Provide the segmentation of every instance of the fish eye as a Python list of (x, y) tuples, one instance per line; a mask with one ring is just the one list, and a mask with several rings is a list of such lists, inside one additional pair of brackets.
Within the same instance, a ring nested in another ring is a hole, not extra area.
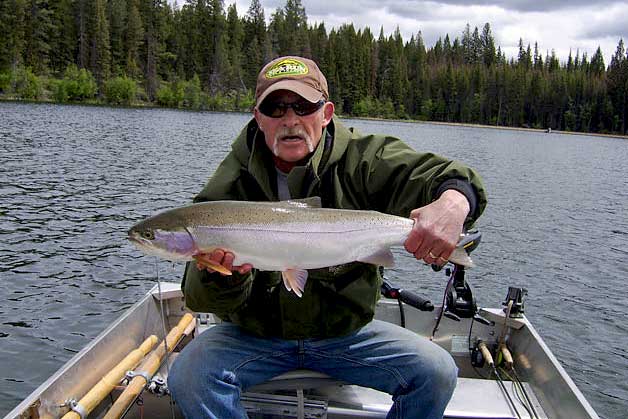
[(149, 230), (146, 230), (142, 232), (141, 235), (144, 239), (151, 240), (152, 240), (156, 237), (155, 236), (153, 232)]

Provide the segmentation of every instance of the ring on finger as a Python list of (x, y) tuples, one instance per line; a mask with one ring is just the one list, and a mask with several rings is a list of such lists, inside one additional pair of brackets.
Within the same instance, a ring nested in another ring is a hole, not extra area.
[(428, 251), (428, 255), (432, 258), (435, 259), (439, 258), (430, 251), (429, 253)]
[(448, 260), (440, 256), (436, 259), (443, 261), (441, 262), (446, 263), (448, 262)]

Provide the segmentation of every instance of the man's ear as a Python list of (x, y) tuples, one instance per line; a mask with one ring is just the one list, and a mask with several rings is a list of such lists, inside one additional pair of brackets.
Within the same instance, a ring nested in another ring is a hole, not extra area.
[(261, 119), (259, 110), (258, 110), (256, 106), (253, 110), (253, 114), (256, 121), (260, 130), (263, 132), (264, 131), (261, 125)]
[(325, 103), (323, 110), (323, 122), (322, 126), (325, 127), (332, 121), (333, 115), (335, 110), (335, 106), (333, 102), (329, 101)]

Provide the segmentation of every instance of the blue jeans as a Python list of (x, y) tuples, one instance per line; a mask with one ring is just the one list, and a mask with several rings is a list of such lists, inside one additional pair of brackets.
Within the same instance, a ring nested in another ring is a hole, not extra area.
[(442, 417), (456, 385), (457, 368), (451, 356), (440, 347), (408, 330), (382, 321), (375, 320), (349, 335), (326, 339), (287, 340), (257, 337), (230, 323), (222, 323), (202, 333), (183, 349), (171, 367), (168, 382), (171, 394), (186, 418), (240, 419), (248, 417), (240, 401), (240, 394), (252, 386), (294, 369), (308, 369), (324, 373), (342, 381), (376, 389), (392, 395), (393, 405), (386, 418), (436, 419)]

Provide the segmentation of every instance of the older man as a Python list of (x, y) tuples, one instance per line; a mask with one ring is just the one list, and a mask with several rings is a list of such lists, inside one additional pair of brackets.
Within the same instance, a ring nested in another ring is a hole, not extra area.
[[(182, 351), (170, 371), (169, 384), (173, 397), (187, 418), (245, 418), (246, 414), (239, 400), (242, 391), (287, 371), (303, 368), (319, 371), (344, 381), (381, 390), (392, 395), (393, 403), (388, 418), (440, 418), (455, 388), (457, 369), (449, 354), (436, 345), (402, 328), (373, 320), (374, 310), (380, 291), (381, 277), (378, 267), (360, 262), (310, 271), (302, 299), (282, 285), (281, 273), (260, 271), (249, 265), (233, 266), (234, 254), (217, 249), (212, 254), (199, 256), (196, 264), (188, 264), (182, 285), (187, 305), (194, 310), (215, 313), (225, 321), (200, 335)], [(258, 75), (254, 116), (233, 144), (232, 150), (194, 201), (223, 200), (272, 201), (320, 196), (323, 207), (374, 210), (414, 218), (415, 224), (405, 244), (406, 251), (430, 264), (444, 264), (452, 252), (464, 225), (473, 223), (482, 212), (486, 199), (481, 181), (474, 171), (460, 164), (432, 154), (416, 152), (396, 138), (361, 134), (345, 127), (334, 116), (334, 104), (330, 101), (326, 79), (313, 61), (300, 57), (281, 57), (267, 64)], [(217, 272), (216, 268), (234, 272), (229, 277)]]

